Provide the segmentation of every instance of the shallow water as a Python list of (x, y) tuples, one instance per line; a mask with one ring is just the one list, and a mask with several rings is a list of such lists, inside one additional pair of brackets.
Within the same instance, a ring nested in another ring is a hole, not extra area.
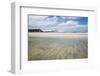
[(47, 37), (29, 37), (28, 40), (28, 60), (44, 60), (59, 59), (67, 59), (82, 58), (87, 58), (88, 56), (88, 49), (87, 51), (88, 47), (88, 38), (86, 37), (82, 38), (84, 37), (78, 38), (55, 38), (49, 37), (51, 38)]

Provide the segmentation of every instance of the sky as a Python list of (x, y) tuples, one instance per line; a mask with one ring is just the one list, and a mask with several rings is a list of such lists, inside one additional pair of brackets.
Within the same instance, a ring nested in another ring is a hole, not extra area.
[(33, 15), (29, 15), (28, 18), (28, 29), (40, 29), (44, 31), (47, 30), (54, 30), (58, 32), (62, 32), (67, 33), (67, 32), (70, 33), (87, 33), (88, 31), (88, 17), (73, 16), (43, 16)]

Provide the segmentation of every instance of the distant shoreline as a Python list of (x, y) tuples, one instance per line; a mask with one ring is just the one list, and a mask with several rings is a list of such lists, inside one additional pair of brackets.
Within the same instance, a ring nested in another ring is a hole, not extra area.
[(54, 34), (89, 34), (87, 33), (72, 33), (60, 32), (27, 32), (30, 33), (43, 33)]
[(53, 38), (57, 37), (60, 38), (58, 37), (62, 38), (60, 37), (71, 38), (84, 38), (88, 37), (88, 33), (42, 33), (38, 32), (40, 33), (36, 32), (29, 32), (28, 35), (28, 37), (53, 37)]

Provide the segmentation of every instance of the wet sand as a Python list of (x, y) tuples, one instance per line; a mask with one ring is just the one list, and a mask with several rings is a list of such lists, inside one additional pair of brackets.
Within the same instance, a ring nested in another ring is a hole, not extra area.
[(28, 59), (29, 61), (34, 60), (47, 60), (62, 59), (77, 59), (84, 58), (88, 58), (88, 35), (84, 33), (85, 34), (81, 33), (29, 33), (28, 42)]

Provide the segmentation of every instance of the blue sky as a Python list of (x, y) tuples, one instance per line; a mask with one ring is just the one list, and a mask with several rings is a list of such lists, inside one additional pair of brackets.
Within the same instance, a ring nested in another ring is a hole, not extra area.
[(28, 19), (29, 17), (29, 21), (28, 28), (31, 29), (40, 29), (45, 31), (46, 30), (54, 30), (58, 32), (65, 32), (68, 33), (66, 32), (70, 33), (68, 32), (73, 33), (77, 33), (75, 32), (79, 33), (82, 32), (80, 33), (88, 32), (88, 17), (84, 17), (74, 16), (40, 16), (36, 15), (38, 16), (33, 15), (29, 15)]

